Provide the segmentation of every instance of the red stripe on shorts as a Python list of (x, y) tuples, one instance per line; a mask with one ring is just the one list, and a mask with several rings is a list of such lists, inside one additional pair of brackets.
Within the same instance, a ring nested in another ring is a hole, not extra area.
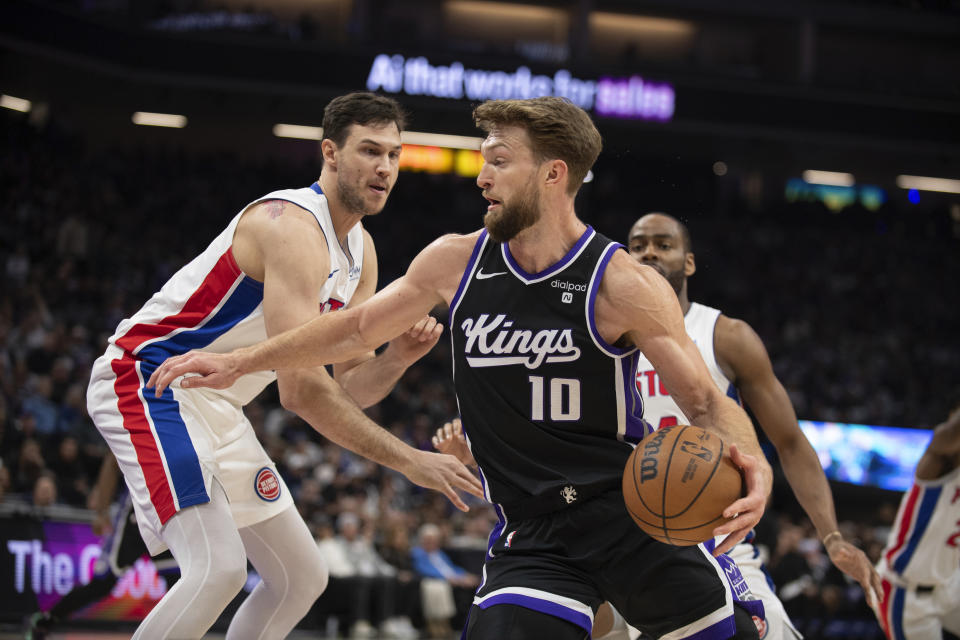
[(147, 485), (151, 501), (162, 523), (164, 523), (177, 512), (162, 457), (148, 420), (140, 395), (141, 383), (136, 367), (137, 361), (127, 353), (121, 358), (113, 360), (111, 365), (116, 377), (114, 389), (118, 399), (118, 408), (121, 414), (124, 428), (128, 431)]

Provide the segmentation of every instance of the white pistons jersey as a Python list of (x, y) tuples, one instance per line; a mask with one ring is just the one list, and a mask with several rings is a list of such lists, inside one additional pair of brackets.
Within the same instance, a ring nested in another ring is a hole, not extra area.
[(945, 583), (960, 572), (960, 467), (935, 480), (916, 480), (902, 499), (888, 542), (881, 559), (882, 572), (905, 585), (914, 584), (927, 584), (932, 585)]
[[(133, 500), (141, 532), (152, 555), (165, 548), (160, 535), (164, 524), (181, 509), (208, 502), (214, 477), (225, 490), (237, 527), (249, 526), (266, 519), (293, 505), (288, 491), (241, 409), (277, 376), (271, 371), (244, 375), (226, 390), (184, 389), (175, 381), (159, 398), (143, 385), (166, 358), (194, 349), (222, 353), (267, 339), (263, 313), (263, 284), (240, 271), (231, 249), (241, 211), (200, 255), (177, 272), (134, 316), (121, 322), (104, 355), (93, 364), (87, 397), (89, 414), (117, 459)], [(330, 258), (330, 272), (317, 293), (318, 311), (323, 312), (344, 307), (355, 292), (362, 271), (363, 231), (359, 224), (350, 230), (344, 247), (337, 240), (325, 196), (316, 182), (309, 188), (275, 191), (243, 208), (267, 200), (286, 200), (312, 213), (325, 236)]]
[[(316, 182), (310, 188), (275, 191), (253, 202), (234, 217), (224, 231), (198, 256), (182, 268), (131, 318), (122, 321), (109, 342), (140, 361), (157, 366), (167, 358), (193, 349), (221, 353), (257, 343), (266, 339), (262, 305), (263, 285), (240, 271), (232, 253), (232, 241), (240, 217), (250, 206), (266, 200), (287, 200), (312, 213), (326, 238), (330, 260), (330, 274), (318, 293), (318, 304), (321, 312), (338, 309), (349, 301), (359, 282), (363, 257), (363, 232), (359, 224), (348, 233), (346, 247), (341, 247), (335, 234), (326, 199)], [(270, 371), (244, 375), (230, 388), (215, 392), (240, 405), (245, 405), (277, 377)]]
[[(688, 420), (661, 381), (659, 375), (646, 357), (642, 353), (639, 358), (636, 380), (637, 387), (643, 400), (643, 418), (656, 429), (677, 424), (690, 424)], [(693, 302), (684, 318), (686, 331), (698, 348), (716, 385), (739, 404), (742, 404), (737, 389), (725, 375), (717, 362), (714, 350), (714, 333), (717, 320), (721, 314), (720, 310)]]

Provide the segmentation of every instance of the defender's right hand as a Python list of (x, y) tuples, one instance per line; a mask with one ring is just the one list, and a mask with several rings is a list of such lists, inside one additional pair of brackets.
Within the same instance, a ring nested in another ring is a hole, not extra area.
[(187, 353), (169, 358), (162, 363), (150, 377), (146, 385), (147, 388), (156, 387), (155, 395), (159, 398), (167, 387), (178, 377), (189, 376), (180, 381), (181, 388), (192, 388), (205, 387), (217, 389), (229, 388), (243, 372), (238, 368), (236, 356), (232, 353), (220, 354), (195, 351)]
[(451, 455), (416, 450), (407, 469), (400, 469), (411, 482), (421, 486), (439, 491), (447, 496), (454, 505), (463, 512), (470, 509), (457, 493), (457, 489), (467, 492), (479, 498), (484, 498), (482, 486), (478, 478), (469, 471), (464, 464)]

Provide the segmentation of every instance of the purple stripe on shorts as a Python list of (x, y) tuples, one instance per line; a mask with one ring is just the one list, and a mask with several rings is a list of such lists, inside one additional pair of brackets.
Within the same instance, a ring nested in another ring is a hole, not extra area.
[(732, 615), (692, 635), (686, 636), (684, 640), (725, 640), (736, 634), (736, 623), (733, 615)]
[(592, 621), (589, 616), (552, 601), (514, 593), (506, 593), (491, 597), (478, 604), (482, 610), (498, 604), (510, 604), (523, 607), (566, 620), (581, 627), (589, 633), (592, 631)]

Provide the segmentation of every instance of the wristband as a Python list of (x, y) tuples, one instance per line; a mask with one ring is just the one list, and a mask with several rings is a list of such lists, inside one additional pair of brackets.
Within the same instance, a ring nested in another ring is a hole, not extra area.
[(829, 540), (835, 536), (842, 538), (842, 533), (838, 530), (834, 530), (826, 535), (822, 540), (823, 547), (826, 547)]

